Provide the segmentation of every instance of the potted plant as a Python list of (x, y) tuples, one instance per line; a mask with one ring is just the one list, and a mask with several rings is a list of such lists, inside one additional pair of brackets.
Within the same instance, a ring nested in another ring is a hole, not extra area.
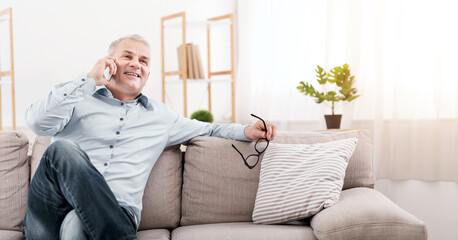
[(212, 123), (213, 121), (213, 116), (210, 111), (204, 110), (198, 110), (191, 114), (190, 119), (195, 119), (200, 121)]
[[(335, 114), (335, 106), (338, 101), (346, 102), (344, 101), (350, 102), (359, 97), (361, 95), (357, 95), (357, 89), (353, 87), (355, 77), (351, 75), (348, 64), (343, 64), (345, 65), (334, 67), (328, 74), (322, 67), (318, 66), (316, 70), (317, 74), (317, 80), (319, 84), (323, 86), (324, 92), (317, 91), (311, 84), (301, 81), (299, 86), (296, 86), (298, 90), (306, 95), (313, 97), (317, 103), (321, 103), (325, 101), (331, 102), (332, 115), (325, 115), (326, 123), (328, 129), (340, 128), (341, 114)], [(326, 86), (332, 86), (333, 90), (327, 91)]]

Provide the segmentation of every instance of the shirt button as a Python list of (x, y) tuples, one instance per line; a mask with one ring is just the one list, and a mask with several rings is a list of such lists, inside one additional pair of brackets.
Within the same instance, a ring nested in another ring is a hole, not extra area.
[(125, 119), (121, 118), (120, 117), (120, 121), (123, 121)]
[(124, 106), (124, 102), (121, 102), (121, 106)]
[(107, 166), (108, 164), (109, 163), (104, 163), (104, 166)]
[(82, 81), (84, 82), (85, 80), (83, 77)]
[(64, 92), (64, 96), (67, 96), (66, 92), (65, 94)]
[(118, 131), (115, 133), (118, 135), (121, 133)]
[(113, 147), (113, 145), (110, 145), (109, 148), (112, 149)]

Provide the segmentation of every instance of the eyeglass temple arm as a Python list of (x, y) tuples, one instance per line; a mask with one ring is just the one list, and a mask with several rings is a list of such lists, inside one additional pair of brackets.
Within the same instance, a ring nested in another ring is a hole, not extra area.
[(240, 154), (243, 159), (245, 159), (242, 153), (236, 148), (234, 144), (232, 144), (232, 147)]
[(241, 156), (244, 161), (244, 164), (250, 169), (251, 169), (255, 166), (250, 166), (247, 162), (247, 161), (244, 157), (242, 153), (236, 148), (234, 144), (232, 144), (232, 146)]
[(256, 118), (257, 118), (262, 121), (264, 126), (264, 130), (266, 134), (267, 137), (267, 128), (264, 120), (261, 118), (253, 114), (250, 115)]

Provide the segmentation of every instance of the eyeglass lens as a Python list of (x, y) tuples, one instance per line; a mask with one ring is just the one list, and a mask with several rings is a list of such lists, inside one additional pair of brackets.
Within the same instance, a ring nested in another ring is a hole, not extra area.
[[(266, 138), (261, 138), (256, 141), (256, 142), (254, 146), (255, 150), (256, 150), (257, 154), (254, 154), (248, 155), (246, 159), (244, 157), (242, 153), (232, 144), (232, 146), (241, 156), (246, 166), (250, 169), (254, 168), (257, 164), (259, 161), (260, 156), (267, 148), (269, 144), (269, 140)], [(256, 118), (257, 118), (262, 121), (264, 126), (264, 130), (267, 136), (267, 128), (264, 120), (257, 116), (253, 114), (250, 115)]]

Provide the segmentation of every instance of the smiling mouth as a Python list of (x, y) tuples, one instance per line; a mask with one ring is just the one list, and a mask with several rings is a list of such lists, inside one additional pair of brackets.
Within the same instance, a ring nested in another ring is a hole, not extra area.
[(137, 75), (139, 74), (133, 73), (128, 72), (124, 74), (134, 76), (138, 78), (141, 76)]

